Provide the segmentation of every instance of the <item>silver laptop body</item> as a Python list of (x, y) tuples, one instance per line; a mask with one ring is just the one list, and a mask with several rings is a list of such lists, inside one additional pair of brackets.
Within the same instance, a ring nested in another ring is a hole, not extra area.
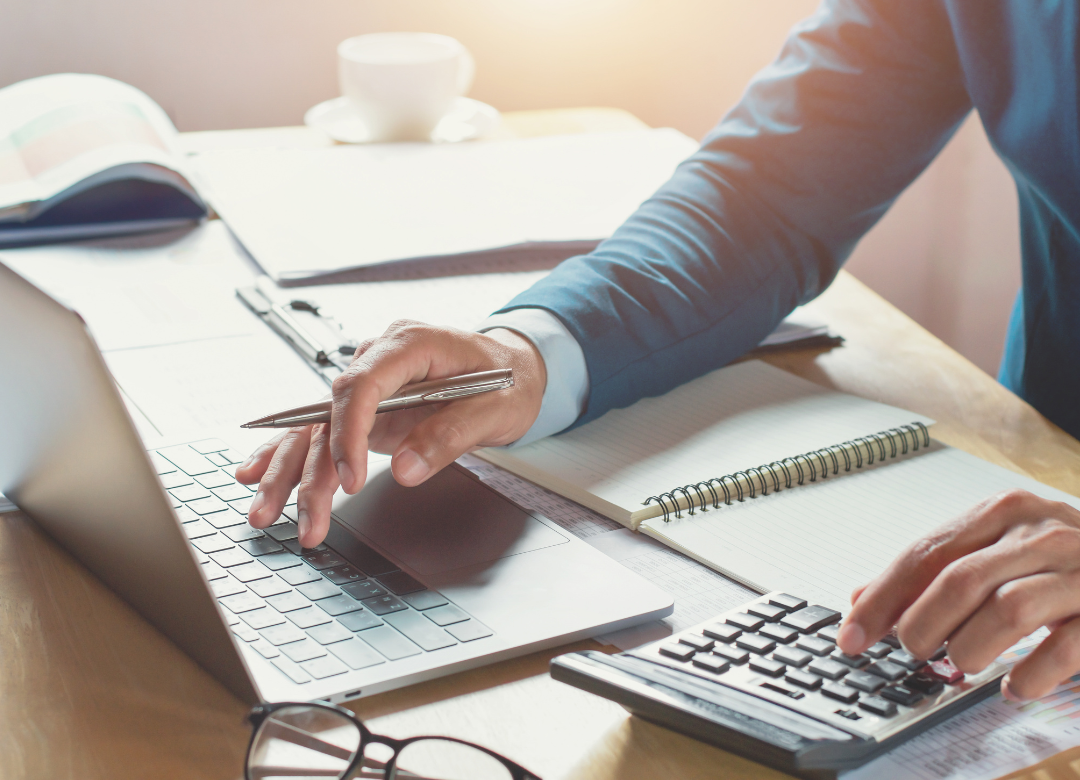
[[(369, 485), (357, 496), (338, 495), (327, 549), (313, 553), (293, 548), (299, 561), (289, 560), (288, 519), (275, 526), (281, 545), (268, 538), (251, 547), (253, 560), (240, 563), (264, 593), (269, 582), (284, 590), (260, 603), (251, 581), (239, 581), (225, 551), (202, 552), (192, 529), (202, 528), (206, 539), (242, 537), (247, 527), (227, 513), (193, 517), (163, 485), (161, 478), (186, 477), (178, 451), (222, 465), (229, 459), (205, 445), (176, 442), (152, 455), (145, 450), (100, 353), (79, 317), (0, 263), (0, 490), (82, 563), (234, 693), (245, 701), (315, 700), (344, 701), (662, 617), (673, 612), (672, 597), (544, 518), (524, 511), (455, 465), (420, 487), (407, 489), (394, 483), (385, 458), (373, 457)], [(314, 615), (319, 624), (302, 630), (304, 639), (274, 644), (301, 625), (298, 614)], [(302, 601), (320, 590), (335, 593), (329, 600)], [(307, 660), (298, 647), (322, 654)], [(288, 612), (289, 601), (303, 608)]]

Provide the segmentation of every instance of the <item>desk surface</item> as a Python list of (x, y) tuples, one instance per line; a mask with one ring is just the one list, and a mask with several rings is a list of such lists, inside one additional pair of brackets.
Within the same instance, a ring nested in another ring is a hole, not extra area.
[[(242, 705), (17, 512), (0, 516), (0, 778), (144, 778), (152, 766), (157, 777), (238, 778), (248, 734)], [(588, 642), (532, 655), (366, 699), (352, 706), (378, 732), (399, 736), (428, 733), (460, 736), (495, 748), (547, 778), (715, 778), (722, 767), (724, 778), (784, 778), (777, 772), (631, 717), (616, 705), (552, 681), (546, 674), (547, 660), (558, 653), (597, 645)], [(930, 415), (939, 421), (933, 432), (941, 440), (1080, 496), (1080, 444), (848, 274), (844, 273), (812, 306), (846, 341), (843, 347), (824, 352), (792, 351), (771, 355), (768, 361), (815, 382)], [(509, 114), (501, 132), (505, 137), (633, 128), (643, 125), (628, 114), (607, 108)], [(188, 134), (184, 142), (191, 150), (230, 145), (325, 145), (325, 140), (300, 127), (270, 130)]]

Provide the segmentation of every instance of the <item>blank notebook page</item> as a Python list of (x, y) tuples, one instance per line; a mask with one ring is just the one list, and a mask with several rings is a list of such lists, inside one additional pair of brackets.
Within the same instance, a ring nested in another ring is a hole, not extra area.
[(717, 370), (675, 389), (661, 397), (644, 399), (625, 409), (614, 410), (580, 428), (518, 448), (483, 451), (483, 455), (495, 463), (624, 522), (614, 507), (628, 514), (642, 509), (646, 498), (686, 485), (722, 476), (917, 421), (930, 424), (930, 419), (911, 412), (831, 390), (759, 361), (748, 361)]
[(934, 441), (929, 449), (913, 456), (751, 500), (669, 521), (653, 519), (642, 524), (642, 530), (677, 549), (764, 592), (778, 589), (838, 610), (849, 609), (851, 590), (872, 580), (910, 543), (1000, 490), (1017, 487), (1080, 508), (1080, 500), (1062, 492)]

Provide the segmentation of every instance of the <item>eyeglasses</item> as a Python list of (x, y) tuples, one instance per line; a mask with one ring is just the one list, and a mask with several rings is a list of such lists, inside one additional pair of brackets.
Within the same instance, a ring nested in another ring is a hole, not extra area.
[(291, 780), (297, 778), (333, 778), (341, 780), (541, 780), (521, 766), (486, 748), (451, 737), (418, 736), (400, 740), (374, 734), (349, 710), (326, 704), (288, 702), (255, 706), (247, 717), (254, 729), (245, 764), (245, 780)]

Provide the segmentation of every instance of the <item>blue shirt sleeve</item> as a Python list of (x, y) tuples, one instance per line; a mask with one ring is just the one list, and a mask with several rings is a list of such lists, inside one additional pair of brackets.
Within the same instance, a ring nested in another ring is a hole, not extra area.
[(593, 253), (567, 261), (500, 311), (531, 307), (548, 310), (560, 320), (582, 348), (588, 372), (589, 396), (578, 424), (668, 389), (727, 363), (755, 346), (789, 311), (819, 294), (829, 284), (860, 238), (942, 148), (971, 108), (946, 12), (938, 0), (827, 0), (813, 16), (794, 28), (776, 61), (753, 79), (744, 96), (667, 183)]

